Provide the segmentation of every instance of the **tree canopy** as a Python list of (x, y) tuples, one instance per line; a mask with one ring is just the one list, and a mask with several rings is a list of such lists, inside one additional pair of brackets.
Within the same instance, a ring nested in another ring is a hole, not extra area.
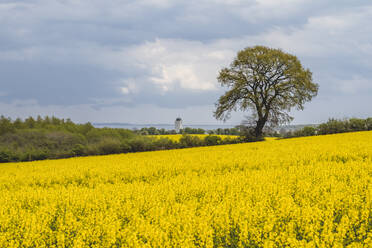
[(275, 126), (280, 124), (290, 122), (293, 118), (287, 113), (293, 108), (303, 110), (305, 102), (309, 101), (318, 93), (318, 85), (312, 82), (312, 74), (309, 69), (304, 69), (296, 56), (286, 53), (279, 49), (275, 49), (262, 46), (255, 46), (246, 48), (238, 52), (237, 56), (228, 68), (223, 68), (219, 73), (218, 80), (222, 86), (228, 87), (228, 91), (218, 99), (214, 115), (217, 119), (224, 120), (228, 119), (232, 111), (250, 111), (251, 115), (252, 125), (256, 137), (262, 136), (265, 125)]

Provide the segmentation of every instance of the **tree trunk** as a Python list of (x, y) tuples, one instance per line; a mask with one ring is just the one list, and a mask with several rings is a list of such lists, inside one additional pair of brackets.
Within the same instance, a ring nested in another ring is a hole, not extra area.
[(263, 129), (266, 122), (266, 120), (262, 118), (263, 119), (259, 119), (257, 122), (257, 124), (255, 128), (255, 137), (258, 138), (259, 138), (263, 136)]

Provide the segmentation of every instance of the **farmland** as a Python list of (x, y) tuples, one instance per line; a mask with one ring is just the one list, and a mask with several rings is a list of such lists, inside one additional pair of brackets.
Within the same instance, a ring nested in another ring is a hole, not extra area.
[(0, 164), (0, 247), (284, 247), (353, 247), (372, 246), (372, 132), (351, 133), (308, 137), (240, 144), (127, 154), (87, 157), (19, 163)]

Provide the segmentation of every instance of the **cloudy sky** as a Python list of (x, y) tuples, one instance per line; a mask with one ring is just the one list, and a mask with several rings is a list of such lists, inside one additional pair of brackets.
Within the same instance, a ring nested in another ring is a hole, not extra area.
[[(263, 45), (282, 49), (297, 56), (304, 66), (312, 70), (314, 82), (320, 85), (319, 95), (311, 102), (306, 104), (304, 111), (292, 113), (295, 118), (294, 123), (319, 123), (331, 117), (372, 117), (372, 4), (370, 0), (282, 0), (135, 0), (0, 0), (0, 114), (14, 118), (41, 115), (52, 115), (80, 122), (87, 122), (172, 123), (177, 116), (181, 116), (189, 124), (219, 124), (213, 117), (214, 104), (223, 92), (216, 79), (219, 70), (230, 63), (238, 51), (248, 46)], [(227, 124), (238, 124), (243, 114), (237, 112)]]

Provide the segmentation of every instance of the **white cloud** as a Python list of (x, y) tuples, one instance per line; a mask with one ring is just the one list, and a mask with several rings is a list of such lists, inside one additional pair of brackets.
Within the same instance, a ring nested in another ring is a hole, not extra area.
[(119, 87), (122, 94), (127, 95), (131, 94), (135, 94), (139, 92), (139, 88), (136, 83), (136, 80), (132, 78), (128, 78), (130, 79), (124, 79), (122, 80), (117, 84), (121, 85), (125, 85), (120, 87)]
[(180, 40), (164, 39), (158, 39), (153, 42), (147, 42), (141, 45), (132, 47), (125, 52), (129, 60), (140, 69), (145, 70), (150, 73), (148, 80), (157, 85), (165, 91), (171, 91), (174, 87), (179, 86), (184, 89), (199, 90), (212, 90), (216, 89), (216, 76), (220, 66), (231, 59), (231, 55), (234, 53), (232, 50), (222, 49), (214, 44), (205, 44), (200, 42)]
[(355, 54), (362, 51), (361, 49), (371, 43), (372, 34), (370, 31), (370, 17), (372, 13), (372, 7), (366, 7), (362, 9), (352, 9), (331, 15), (326, 15), (310, 17), (304, 26), (295, 28), (276, 27), (270, 31), (262, 33), (253, 39), (258, 43), (263, 43), (275, 47), (280, 47), (285, 50), (290, 51), (303, 56), (318, 57), (322, 57), (335, 56), (343, 54)]
[(161, 71), (159, 77), (150, 77), (151, 80), (156, 84), (160, 85), (163, 90), (166, 91), (170, 90), (172, 84), (179, 83), (182, 88), (189, 89), (202, 90), (206, 90), (215, 89), (214, 84), (210, 82), (206, 82), (200, 83), (200, 80), (196, 74), (194, 66), (191, 64), (187, 65), (183, 64), (178, 64), (176, 65), (164, 65), (159, 67)]
[(129, 88), (127, 87), (121, 87), (120, 90), (121, 88), (121, 92), (125, 95), (129, 94), (130, 92)]

